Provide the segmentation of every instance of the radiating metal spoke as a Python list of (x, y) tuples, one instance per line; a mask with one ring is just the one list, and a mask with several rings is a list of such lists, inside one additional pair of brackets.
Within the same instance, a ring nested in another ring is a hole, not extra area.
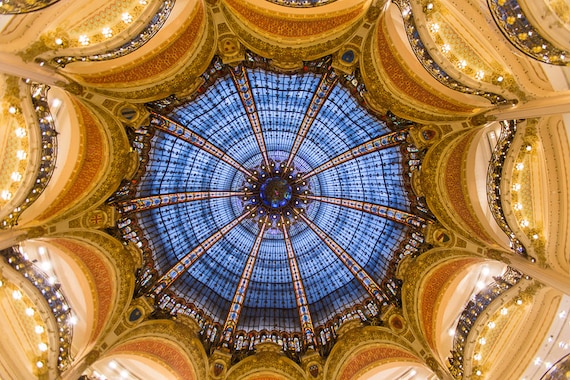
[(308, 178), (318, 174), (331, 168), (337, 166), (361, 156), (375, 152), (383, 149), (401, 144), (406, 138), (408, 134), (408, 130), (401, 130), (403, 131), (394, 132), (375, 138), (348, 150), (327, 161), (319, 166), (315, 168), (301, 177), (301, 180), (305, 180)]
[(232, 335), (238, 323), (241, 312), (255, 264), (265, 232), (267, 227), (267, 223), (261, 223), (261, 225), (256, 239), (251, 250), (241, 276), (232, 301), (229, 312), (224, 325), (222, 336), (225, 343), (231, 342)]
[(265, 164), (268, 167), (270, 163), (264, 138), (261, 124), (256, 106), (247, 72), (244, 66), (241, 65), (230, 71), (235, 86), (238, 92), (247, 115), (253, 131)]
[(284, 217), (282, 217), (282, 228), (291, 275), (300, 322), (302, 330), (305, 335), (305, 341), (308, 346), (312, 346), (314, 349), (315, 341), (315, 336), (314, 327), (309, 308), (308, 301), (294, 250), (285, 222)]
[(323, 75), (319, 84), (313, 96), (299, 128), (288, 158), (285, 166), (289, 169), (310, 128), (322, 107), (338, 80), (338, 77), (334, 71), (329, 71)]
[(152, 288), (151, 293), (158, 294), (166, 289), (184, 273), (206, 252), (210, 249), (231, 230), (237, 226), (241, 222), (245, 219), (251, 216), (251, 212), (256, 210), (249, 210), (226, 225), (201, 242), (173, 266), (157, 281), (156, 285)]
[(294, 210), (301, 220), (303, 220), (307, 225), (331, 250), (360, 283), (369, 294), (382, 304), (388, 297), (384, 293), (380, 287), (366, 272), (339, 244), (320, 228), (303, 213), (299, 212), (296, 209)]
[(133, 199), (119, 203), (120, 211), (123, 214), (134, 212), (139, 212), (161, 207), (177, 204), (198, 201), (220, 198), (225, 198), (235, 196), (242, 196), (246, 194), (242, 191), (198, 191), (196, 192), (183, 192), (157, 195), (138, 198)]
[(425, 219), (410, 213), (386, 206), (360, 201), (348, 199), (310, 195), (299, 195), (300, 199), (314, 200), (344, 207), (364, 212), (391, 220), (401, 224), (407, 225), (412, 227), (421, 228), (425, 226), (427, 222)]
[(191, 144), (215, 157), (242, 172), (248, 177), (253, 177), (253, 174), (234, 159), (202, 137), (184, 126), (171, 119), (151, 111), (152, 118), (151, 119), (151, 125), (160, 130)]

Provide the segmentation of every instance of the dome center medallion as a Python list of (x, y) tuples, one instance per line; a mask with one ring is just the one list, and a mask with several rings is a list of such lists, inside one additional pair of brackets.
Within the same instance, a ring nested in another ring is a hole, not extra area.
[(288, 181), (279, 177), (273, 177), (266, 180), (260, 187), (260, 199), (264, 205), (273, 209), (281, 208), (287, 205), (291, 199), (292, 195), (292, 188)]

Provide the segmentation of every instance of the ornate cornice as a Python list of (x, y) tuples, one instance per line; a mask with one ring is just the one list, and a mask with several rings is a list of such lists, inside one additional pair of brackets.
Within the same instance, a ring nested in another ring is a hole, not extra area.
[[(66, 186), (54, 204), (37, 219), (45, 219), (60, 212), (65, 210), (54, 219), (50, 220), (51, 224), (71, 217), (77, 214), (105, 201), (116, 189), (126, 174), (128, 168), (124, 167), (125, 162), (130, 162), (130, 147), (125, 133), (117, 121), (107, 112), (97, 106), (90, 104), (90, 109), (85, 105), (75, 102), (81, 113), (80, 126), (85, 126), (85, 132), (86, 136), (84, 141), (86, 156), (83, 163), (79, 163), (74, 170), (76, 174)], [(67, 205), (76, 202), (71, 209)], [(104, 122), (103, 132), (99, 125)], [(96, 110), (97, 118), (91, 112)], [(105, 162), (104, 158), (108, 158), (109, 162)], [(98, 179), (101, 175), (103, 180)], [(81, 199), (79, 203), (75, 201)]]
[(229, 11), (246, 24), (250, 28), (257, 29), (256, 34), (272, 36), (282, 39), (301, 39), (305, 40), (321, 36), (326, 33), (331, 34), (339, 30), (347, 27), (364, 14), (365, 10), (362, 2), (345, 10), (336, 12), (331, 14), (326, 13), (315, 15), (302, 14), (297, 16), (290, 13), (284, 14), (280, 14), (249, 5), (248, 7), (244, 1), (232, 0), (224, 0), (224, 6), (225, 10)]
[[(270, 373), (278, 378), (284, 378), (290, 380), (305, 379), (307, 375), (301, 367), (283, 354), (275, 351), (268, 347), (268, 350), (260, 350), (254, 355), (245, 358), (227, 372), (226, 380), (240, 380), (249, 379), (253, 377)], [(268, 344), (276, 346), (275, 349), (279, 350), (281, 348), (272, 342)]]
[(162, 366), (170, 368), (180, 379), (207, 379), (207, 359), (206, 354), (200, 342), (188, 327), (179, 322), (171, 320), (154, 320), (145, 322), (121, 335), (101, 356), (107, 356), (122, 353), (128, 353), (143, 356), (155, 361), (162, 362)]
[(123, 84), (128, 83), (148, 83), (153, 79), (159, 77), (176, 66), (194, 51), (201, 36), (208, 29), (206, 28), (207, 20), (206, 13), (202, 2), (198, 2), (193, 14), (189, 16), (187, 24), (181, 29), (180, 33), (174, 35), (164, 42), (165, 47), (140, 60), (136, 60), (131, 64), (113, 70), (100, 73), (96, 75), (83, 75), (81, 81), (87, 84), (104, 87), (115, 86), (119, 83)]
[(360, 22), (356, 22), (345, 31), (335, 38), (327, 39), (323, 42), (316, 43), (312, 43), (308, 40), (295, 46), (288, 46), (282, 47), (283, 43), (278, 43), (260, 37), (255, 33), (243, 26), (241, 22), (237, 20), (236, 16), (224, 6), (222, 9), (229, 26), (248, 49), (260, 55), (285, 64), (290, 64), (296, 68), (302, 67), (303, 61), (313, 60), (334, 52), (345, 43), (353, 36), (360, 26)]

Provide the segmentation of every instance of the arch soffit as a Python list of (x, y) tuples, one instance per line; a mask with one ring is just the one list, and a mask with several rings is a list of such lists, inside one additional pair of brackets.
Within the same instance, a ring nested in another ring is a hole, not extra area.
[(352, 1), (340, 0), (323, 7), (294, 9), (286, 8), (267, 2), (258, 2), (234, 0), (224, 0), (223, 5), (226, 13), (234, 17), (255, 34), (276, 42), (285, 43), (301, 43), (313, 41), (325, 35), (339, 34), (348, 29), (360, 20), (370, 5), (370, 1), (366, 0)]
[(253, 355), (248, 357), (229, 369), (226, 379), (231, 380), (293, 380), (306, 378), (306, 374), (301, 367), (290, 359), (277, 352), (267, 351), (260, 351)]
[[(72, 133), (79, 129), (80, 139), (80, 147), (76, 161), (61, 189), (56, 197), (50, 197), (51, 204), (37, 205), (41, 210), (40, 214), (34, 217), (35, 222), (53, 223), (79, 213), (99, 203), (110, 196), (119, 184), (125, 173), (124, 163), (129, 161), (129, 144), (124, 131), (115, 119), (106, 111), (73, 98), (72, 103), (78, 117), (72, 121)], [(24, 214), (23, 221), (31, 218)]]
[[(157, 87), (164, 92), (163, 96), (170, 94), (164, 87), (166, 82), (170, 88), (176, 86), (166, 79), (180, 75), (187, 77), (200, 75), (209, 61), (205, 56), (212, 57), (215, 46), (213, 39), (214, 34), (211, 16), (202, 1), (197, 1), (192, 9), (176, 12), (186, 14), (186, 17), (179, 16), (181, 22), (172, 22), (172, 26), (158, 32), (154, 39), (162, 42), (157, 46), (153, 48), (153, 44), (138, 49), (145, 54), (142, 56), (137, 52), (134, 60), (132, 53), (117, 60), (118, 66), (109, 70), (101, 70), (101, 67), (108, 67), (108, 62), (91, 63), (94, 73), (84, 73), (77, 75), (79, 82), (84, 85), (104, 89), (108, 92), (117, 91), (124, 93), (128, 90), (139, 90), (145, 89), (152, 91), (147, 87)], [(177, 78), (176, 83), (180, 82), (182, 78)], [(82, 65), (84, 63), (76, 63), (75, 66)], [(162, 35), (166, 36), (168, 32), (169, 37), (159, 37)], [(174, 10), (171, 16), (175, 16)], [(184, 83), (185, 88), (188, 82)]]
[(428, 205), (440, 222), (448, 228), (461, 234), (470, 240), (474, 240), (483, 244), (499, 248), (501, 247), (488, 233), (473, 209), (472, 202), (478, 202), (478, 199), (470, 199), (466, 179), (466, 158), (473, 140), (479, 129), (474, 128), (467, 130), (463, 130), (447, 135), (427, 152), (422, 166), (421, 181), (421, 188), (425, 194)]
[(181, 379), (206, 379), (208, 359), (201, 342), (195, 337), (195, 333), (182, 323), (171, 320), (154, 320), (144, 322), (120, 336), (118, 340), (100, 356), (107, 357), (122, 354), (127, 354), (144, 357), (150, 359), (163, 367), (168, 368)]
[(99, 231), (76, 231), (44, 238), (41, 240), (56, 247), (63, 252), (83, 270), (93, 298), (93, 326), (89, 343), (96, 343), (111, 328), (122, 315), (128, 306), (134, 287), (134, 263), (120, 242), (104, 233)]
[[(403, 278), (402, 299), (404, 313), (412, 328), (416, 331), (416, 335), (425, 337), (427, 343), (432, 350), (436, 351), (437, 345), (436, 329), (440, 310), (443, 304), (443, 297), (449, 287), (457, 277), (471, 266), (484, 262), (484, 258), (476, 256), (469, 252), (453, 249), (435, 248), (414, 259), (407, 259), (399, 270), (398, 277)], [(406, 281), (406, 279), (416, 279), (419, 281)]]
[(383, 327), (371, 326), (354, 328), (348, 331), (339, 338), (325, 364), (324, 371), (324, 378), (328, 379), (345, 380), (353, 379), (378, 366), (389, 363), (398, 362), (405, 362), (424, 363), (420, 356), (414, 352), (409, 343), (399, 335)]

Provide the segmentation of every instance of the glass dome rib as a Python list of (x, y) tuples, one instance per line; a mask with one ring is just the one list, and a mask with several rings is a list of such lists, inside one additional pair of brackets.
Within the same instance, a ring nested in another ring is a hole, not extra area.
[[(140, 281), (148, 294), (159, 300), (170, 294), (161, 305), (169, 311), (197, 315), (205, 338), (217, 344), (235, 346), (237, 337), (266, 331), (286, 334), (283, 349), (288, 350), (290, 337), (297, 337), (294, 346), (304, 348), (324, 343), (318, 332), (333, 328), (333, 321), (348, 312), (361, 318), (374, 318), (383, 306), (397, 301), (398, 295), (383, 287), (385, 282), (396, 283), (389, 275), (413, 231), (422, 239), (415, 227), (426, 221), (412, 212), (413, 199), (405, 185), (402, 149), (406, 131), (369, 150), (373, 143), (383, 136), (394, 135), (389, 123), (369, 113), (349, 91), (325, 60), (311, 64), (305, 72), (286, 73), (271, 71), (266, 60), (258, 59), (236, 68), (229, 68), (216, 61), (204, 77), (208, 84), (189, 100), (168, 99), (152, 104), (151, 124), (146, 127), (147, 162), (133, 188), (132, 197), (119, 202), (124, 235), (147, 251), (146, 263), (154, 274)], [(293, 203), (277, 210), (263, 208), (255, 190), (264, 175), (286, 177), (293, 189)], [(284, 234), (282, 223), (293, 222)], [(324, 168), (316, 174), (304, 176), (316, 168)], [(260, 246), (252, 247), (261, 232)], [(273, 169), (265, 166), (268, 162), (277, 162)], [(330, 167), (322, 164), (339, 161)]]

